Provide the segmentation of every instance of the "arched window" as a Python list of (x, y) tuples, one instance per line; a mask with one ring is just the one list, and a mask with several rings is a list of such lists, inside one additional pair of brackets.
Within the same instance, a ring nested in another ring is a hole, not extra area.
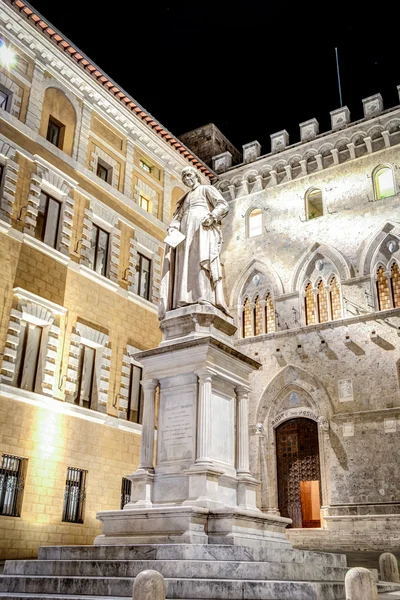
[(391, 286), (393, 302), (393, 308), (400, 308), (400, 270), (398, 264), (394, 263), (391, 270)]
[(252, 326), (252, 311), (248, 297), (243, 304), (242, 321), (242, 334), (243, 338), (250, 337), (253, 335)]
[(262, 211), (259, 207), (251, 211), (248, 216), (248, 237), (254, 237), (262, 234)]
[(377, 168), (374, 172), (373, 177), (375, 192), (375, 199), (381, 199), (395, 195), (395, 190), (393, 174), (392, 168), (387, 166), (382, 166)]
[(266, 329), (266, 333), (270, 333), (275, 331), (275, 310), (272, 297), (270, 293), (267, 293), (265, 300), (266, 301), (265, 308), (265, 317)]
[(322, 193), (320, 189), (314, 188), (307, 192), (305, 200), (306, 208), (306, 214), (307, 220), (323, 216), (323, 210)]
[(329, 317), (328, 312), (327, 294), (324, 283), (321, 279), (317, 287), (317, 295), (318, 315), (318, 319), (320, 323), (327, 322)]
[(314, 294), (311, 283), (306, 286), (305, 293), (305, 309), (306, 325), (312, 325), (316, 323), (315, 314), (315, 305)]
[(340, 289), (336, 277), (333, 277), (330, 282), (329, 292), (330, 300), (331, 316), (332, 320), (337, 320), (342, 318), (341, 304), (340, 295)]
[(387, 310), (391, 308), (390, 296), (389, 283), (383, 267), (382, 266), (378, 268), (377, 275), (377, 283), (376, 281), (377, 288), (378, 306), (378, 310)]
[(254, 314), (254, 323), (255, 335), (260, 335), (264, 333), (263, 328), (263, 314), (261, 302), (259, 297), (258, 295), (255, 301)]

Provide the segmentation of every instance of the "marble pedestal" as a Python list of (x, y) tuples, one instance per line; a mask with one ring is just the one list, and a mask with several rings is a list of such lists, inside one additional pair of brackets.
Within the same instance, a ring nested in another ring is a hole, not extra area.
[[(249, 467), (248, 408), (249, 374), (260, 366), (259, 362), (239, 352), (231, 345), (230, 339), (236, 330), (231, 319), (212, 306), (194, 305), (169, 312), (161, 323), (163, 340), (158, 348), (142, 352), (134, 356), (143, 366), (144, 406), (140, 463), (138, 470), (129, 476), (132, 482), (131, 501), (120, 511), (101, 511), (97, 516), (103, 524), (102, 534), (96, 538), (95, 544), (176, 543), (202, 543), (252, 545), (272, 542), (288, 546), (284, 531), (290, 519), (262, 513), (256, 508), (256, 490), (258, 482), (250, 475)], [(156, 460), (154, 460), (154, 432), (156, 389), (159, 389), (159, 407)]]

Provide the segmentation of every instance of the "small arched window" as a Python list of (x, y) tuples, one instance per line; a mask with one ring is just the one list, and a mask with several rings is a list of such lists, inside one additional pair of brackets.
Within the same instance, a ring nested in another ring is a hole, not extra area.
[(329, 317), (328, 312), (327, 294), (324, 283), (321, 279), (317, 287), (317, 294), (318, 316), (318, 320), (320, 323), (327, 322)]
[(378, 268), (376, 286), (377, 284), (378, 310), (387, 310), (391, 308), (389, 284), (384, 268), (382, 266)]
[(306, 216), (308, 220), (323, 216), (323, 208), (322, 193), (320, 189), (314, 188), (307, 192), (305, 200), (306, 208)]
[(275, 331), (275, 310), (272, 297), (270, 293), (267, 293), (265, 300), (266, 304), (265, 305), (265, 317), (266, 329), (266, 333), (270, 333)]
[(395, 190), (393, 174), (392, 168), (387, 166), (382, 166), (377, 168), (374, 172), (373, 178), (375, 191), (375, 199), (381, 199), (395, 195)]
[(306, 286), (305, 293), (305, 309), (306, 325), (312, 325), (316, 323), (315, 312), (315, 303), (314, 294), (311, 283)]
[(341, 304), (340, 293), (340, 289), (336, 277), (333, 277), (330, 282), (329, 292), (330, 300), (331, 316), (332, 320), (337, 320), (342, 318)]
[(259, 207), (251, 211), (248, 216), (248, 237), (254, 237), (262, 234), (262, 211)]
[(394, 263), (391, 270), (391, 286), (393, 302), (393, 308), (400, 308), (400, 270), (398, 264)]
[(253, 335), (252, 320), (253, 322), (252, 315), (252, 311), (248, 297), (244, 302), (243, 306), (242, 317), (242, 334), (243, 338), (250, 337)]

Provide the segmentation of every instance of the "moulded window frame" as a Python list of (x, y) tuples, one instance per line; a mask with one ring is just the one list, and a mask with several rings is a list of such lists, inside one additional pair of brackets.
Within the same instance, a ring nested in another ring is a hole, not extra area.
[[(306, 221), (314, 220), (314, 219), (323, 217), (326, 213), (325, 212), (324, 195), (321, 188), (317, 187), (310, 187), (306, 192), (304, 197), (305, 213)], [(318, 191), (319, 191), (321, 195), (322, 213), (322, 215), (319, 215), (314, 217), (310, 217), (309, 214), (309, 197), (312, 193)]]
[[(344, 318), (342, 290), (341, 282), (339, 276), (333, 272), (327, 279), (328, 297), (328, 306), (330, 313), (330, 318), (329, 320), (333, 322)], [(341, 313), (340, 319), (333, 319), (332, 295), (331, 291), (331, 287), (333, 279), (335, 279), (339, 291), (340, 309), (340, 315)]]
[[(372, 174), (374, 197), (375, 201), (384, 200), (388, 198), (392, 198), (396, 193), (396, 183), (394, 173), (393, 165), (386, 163), (379, 164), (373, 171)], [(379, 171), (384, 170), (382, 169), (387, 169), (391, 171), (393, 186), (393, 194), (388, 196), (378, 196), (378, 185), (377, 178)]]

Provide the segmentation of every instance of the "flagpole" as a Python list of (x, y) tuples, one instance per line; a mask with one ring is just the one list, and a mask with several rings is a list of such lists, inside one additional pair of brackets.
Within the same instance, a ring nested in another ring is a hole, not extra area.
[(343, 105), (342, 98), (341, 86), (340, 75), (339, 67), (338, 54), (338, 50), (336, 46), (335, 50), (336, 60), (337, 71), (338, 83), (339, 93), (340, 103), (340, 107), (344, 106)]

